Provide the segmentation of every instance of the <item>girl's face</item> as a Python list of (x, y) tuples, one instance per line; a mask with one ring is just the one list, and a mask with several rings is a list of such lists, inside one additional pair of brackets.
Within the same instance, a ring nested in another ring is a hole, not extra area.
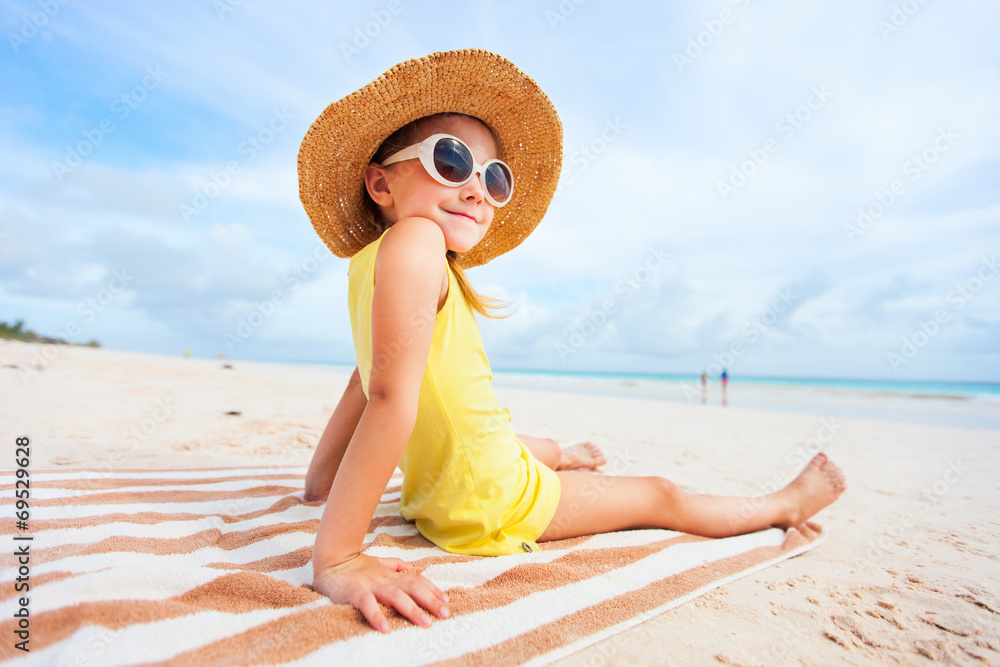
[[(494, 215), (494, 207), (485, 197), (480, 177), (476, 176), (460, 187), (451, 187), (440, 184), (428, 174), (417, 158), (394, 163), (386, 167), (375, 164), (369, 165), (365, 177), (366, 185), (370, 194), (390, 225), (401, 219), (409, 217), (422, 217), (434, 221), (444, 233), (447, 249), (460, 253), (468, 252), (481, 241), (488, 230)], [(469, 116), (451, 114), (430, 117), (419, 123), (419, 132), (413, 143), (437, 133), (450, 134), (462, 140), (471, 149), (476, 160), (481, 164), (498, 157), (497, 147), (490, 131), (482, 122)]]

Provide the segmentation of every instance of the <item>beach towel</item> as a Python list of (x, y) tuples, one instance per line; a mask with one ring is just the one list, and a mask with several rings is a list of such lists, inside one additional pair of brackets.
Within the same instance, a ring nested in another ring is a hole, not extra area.
[(589, 646), (730, 581), (814, 548), (826, 538), (815, 523), (789, 532), (774, 528), (734, 538), (708, 539), (666, 530), (633, 530), (545, 543), (540, 551), (501, 557), (457, 556), (435, 547), (399, 516), (399, 471), (390, 480), (366, 537), (368, 555), (403, 558), (449, 594), (451, 617), (421, 629), (390, 611), (391, 634), (377, 634), (351, 606), (336, 605), (311, 590), (311, 551), (324, 503), (303, 501), (304, 468), (236, 468), (152, 471), (31, 471), (27, 521), (17, 519), (14, 474), (0, 473), (3, 536), (0, 657), (11, 665), (471, 665), (546, 664)]

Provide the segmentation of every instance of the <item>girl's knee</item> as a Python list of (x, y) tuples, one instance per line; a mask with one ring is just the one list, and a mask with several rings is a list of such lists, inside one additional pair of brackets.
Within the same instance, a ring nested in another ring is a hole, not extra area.
[(562, 450), (557, 441), (550, 439), (545, 440), (545, 445), (547, 452), (547, 456), (552, 463), (551, 467), (556, 470), (562, 457)]
[(686, 493), (678, 486), (670, 480), (660, 477), (646, 477), (646, 479), (653, 491), (657, 508), (662, 511), (663, 507), (676, 507), (683, 503), (686, 497)]

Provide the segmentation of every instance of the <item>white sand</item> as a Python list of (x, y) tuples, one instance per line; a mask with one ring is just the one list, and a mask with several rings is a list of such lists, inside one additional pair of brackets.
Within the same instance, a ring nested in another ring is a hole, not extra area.
[[(497, 386), (501, 402), (511, 410), (518, 433), (557, 438), (564, 446), (587, 439), (601, 446), (625, 474), (660, 474), (694, 491), (758, 496), (778, 473), (793, 476), (811, 438), (827, 438), (825, 449), (849, 478), (846, 495), (815, 518), (831, 532), (828, 542), (819, 549), (728, 585), (562, 661), (559, 665), (650, 664), (917, 664), (929, 658), (962, 664), (1000, 664), (1000, 482), (1000, 431), (825, 416), (821, 403), (813, 414), (693, 405), (656, 400)], [(47, 361), (42, 346), (0, 340), (0, 366), (0, 388), (0, 415), (6, 436), (30, 435), (34, 470), (68, 467), (130, 468), (307, 465), (315, 443), (347, 381), (347, 371), (322, 367), (236, 362), (224, 370), (224, 362), (75, 347), (50, 347)], [(976, 407), (988, 420), (996, 418), (997, 406)], [(914, 410), (924, 409), (920, 399), (910, 399)], [(956, 404), (958, 416), (970, 407)]]

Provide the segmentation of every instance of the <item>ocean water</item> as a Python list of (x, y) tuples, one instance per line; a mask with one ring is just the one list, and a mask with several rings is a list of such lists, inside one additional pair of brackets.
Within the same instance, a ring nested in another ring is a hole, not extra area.
[[(1000, 383), (761, 377), (730, 377), (724, 405), (734, 407), (973, 428), (1000, 430)], [(689, 375), (510, 370), (494, 369), (494, 385), (546, 389), (680, 402), (697, 405), (723, 405), (721, 381), (711, 377), (703, 393), (699, 376)]]
[[(817, 378), (758, 377), (738, 375), (730, 378), (725, 403), (728, 407), (945, 426), (995, 430), (1000, 431), (1000, 383), (983, 382), (909, 381)], [(498, 387), (512, 387), (628, 397), (710, 406), (724, 405), (719, 378), (710, 378), (703, 394), (698, 375), (522, 370), (493, 368), (493, 384)], [(349, 374), (354, 366), (334, 363), (317, 363), (322, 367), (339, 367)], [(996, 441), (1000, 447), (1000, 432)]]

